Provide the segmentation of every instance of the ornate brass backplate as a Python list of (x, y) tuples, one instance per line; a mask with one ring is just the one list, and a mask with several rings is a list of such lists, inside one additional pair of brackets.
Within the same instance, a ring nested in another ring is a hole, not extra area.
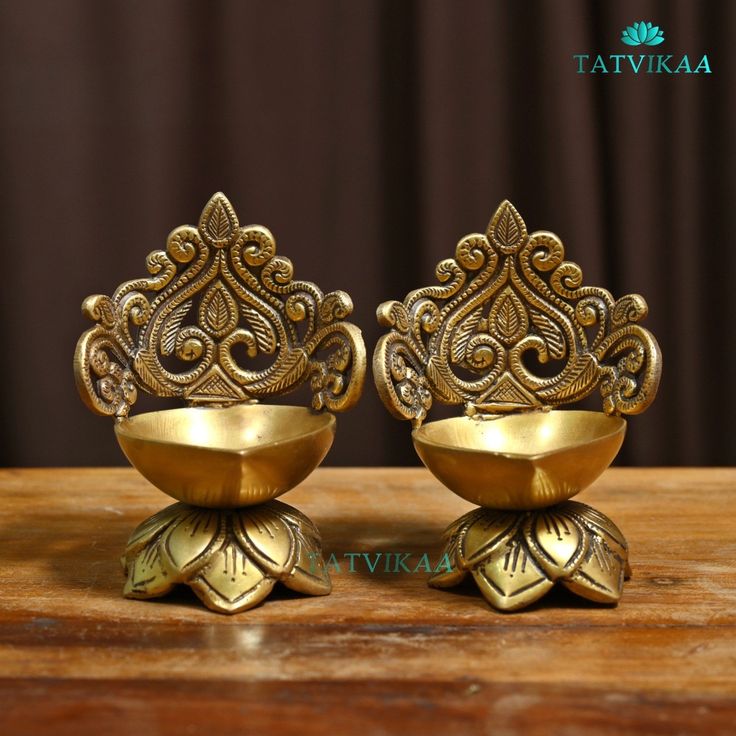
[[(83, 313), (97, 324), (80, 338), (75, 355), (75, 375), (81, 396), (92, 411), (105, 415), (126, 416), (140, 389), (158, 396), (174, 396), (193, 404), (226, 405), (230, 403), (262, 399), (294, 389), (310, 378), (314, 407), (338, 411), (350, 408), (359, 398), (365, 372), (365, 352), (359, 329), (344, 320), (352, 311), (352, 300), (343, 290), (325, 294), (313, 283), (295, 280), (290, 259), (276, 255), (276, 241), (268, 229), (258, 225), (240, 226), (234, 208), (223, 194), (217, 192), (204, 208), (197, 228), (182, 225), (169, 235), (166, 250), (151, 252), (146, 261), (149, 276), (125, 282), (111, 296), (95, 295), (84, 300)], [(268, 366), (256, 369), (245, 368), (233, 352), (236, 347), (248, 358), (266, 357)]]
[[(414, 290), (402, 301), (386, 301), (377, 310), (378, 322), (389, 329), (376, 346), (373, 362), (374, 381), (385, 405), (396, 418), (412, 420), (414, 444), (427, 467), (452, 491), (490, 506), (473, 510), (448, 527), (444, 554), (453, 568), (433, 576), (429, 584), (443, 588), (458, 584), (470, 571), (486, 599), (499, 610), (514, 610), (533, 603), (557, 582), (593, 602), (617, 602), (629, 567), (626, 540), (613, 523), (593, 508), (569, 500), (608, 466), (623, 438), (623, 419), (601, 430), (609, 439), (608, 446), (589, 428), (602, 424), (581, 413), (561, 412), (557, 422), (546, 421), (542, 412), (581, 400), (599, 386), (605, 415), (637, 414), (647, 408), (656, 395), (661, 373), (661, 354), (654, 336), (639, 324), (648, 312), (643, 297), (631, 294), (615, 300), (606, 289), (584, 286), (581, 267), (564, 259), (563, 243), (551, 231), (528, 232), (525, 222), (510, 202), (503, 201), (484, 232), (466, 236), (456, 245), (455, 258), (441, 261), (435, 270), (439, 284)], [(421, 426), (434, 402), (464, 406), (465, 417)], [(527, 412), (530, 421), (511, 423), (498, 419), (511, 412)], [(539, 498), (549, 491), (550, 504), (540, 509)], [(543, 376), (533, 360), (550, 368)], [(510, 507), (508, 498), (518, 499), (519, 506)], [(580, 468), (591, 474), (583, 483)], [(522, 435), (511, 438), (515, 426)], [(559, 429), (550, 437), (551, 426)]]
[[(510, 412), (553, 406), (578, 401), (600, 386), (605, 413), (637, 414), (647, 408), (656, 394), (661, 372), (661, 356), (653, 335), (638, 324), (647, 315), (647, 305), (640, 295), (629, 295), (615, 301), (606, 289), (584, 286), (580, 267), (564, 259), (563, 243), (552, 232), (540, 231), (529, 234), (522, 218), (510, 202), (503, 201), (483, 234), (470, 234), (459, 241), (454, 258), (441, 261), (435, 270), (439, 285), (413, 290), (403, 302), (389, 301), (378, 307), (378, 321), (391, 330), (379, 340), (373, 360), (374, 379), (384, 404), (397, 418), (410, 420), (417, 426), (423, 422), (434, 400), (447, 404), (464, 404), (466, 414)], [(532, 351), (541, 363), (558, 360), (560, 369), (553, 377), (538, 377), (524, 361)]]

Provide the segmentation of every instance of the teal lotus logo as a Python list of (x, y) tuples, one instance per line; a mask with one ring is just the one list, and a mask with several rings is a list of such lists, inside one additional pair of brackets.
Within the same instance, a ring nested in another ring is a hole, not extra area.
[[(675, 51), (671, 53), (646, 53), (646, 49), (639, 49), (630, 53), (601, 54), (595, 52), (572, 54), (573, 59), (576, 63), (576, 73), (581, 74), (610, 74), (614, 75), (629, 74), (666, 74), (670, 75), (691, 74), (712, 74), (709, 57), (701, 51), (695, 56)], [(622, 32), (621, 41), (630, 47), (657, 46), (665, 41), (663, 30), (649, 22), (639, 21), (627, 27)]]
[(643, 45), (654, 46), (660, 44), (664, 41), (663, 31), (657, 26), (655, 26), (650, 22), (639, 21), (628, 27), (622, 32), (621, 41), (630, 46), (636, 46)]

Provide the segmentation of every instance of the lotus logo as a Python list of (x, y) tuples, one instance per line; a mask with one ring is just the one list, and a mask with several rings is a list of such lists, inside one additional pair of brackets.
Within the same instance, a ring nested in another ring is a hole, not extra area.
[(650, 22), (639, 21), (628, 27), (622, 32), (621, 41), (630, 46), (636, 46), (643, 45), (654, 46), (660, 44), (665, 40), (661, 29)]
[[(670, 75), (691, 74), (712, 74), (709, 57), (701, 51), (695, 56), (676, 51), (664, 54), (642, 53), (642, 48), (636, 52), (628, 53), (613, 53), (603, 54), (594, 52), (573, 54), (577, 74), (610, 74), (614, 75), (633, 74), (666, 74)], [(643, 20), (634, 23), (623, 30), (620, 41), (631, 47), (642, 46), (657, 46), (665, 41), (663, 32), (660, 27)]]

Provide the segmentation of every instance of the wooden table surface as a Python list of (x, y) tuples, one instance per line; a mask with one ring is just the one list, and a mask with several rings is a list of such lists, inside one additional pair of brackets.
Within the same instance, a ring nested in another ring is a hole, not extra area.
[[(421, 554), (438, 561), (443, 527), (471, 507), (439, 485), (424, 469), (335, 469), (320, 469), (284, 499), (309, 515), (321, 529), (326, 555), (333, 554), (333, 594), (319, 599), (278, 590), (257, 609), (230, 617), (208, 612), (187, 589), (157, 601), (123, 600), (119, 555), (132, 528), (169, 501), (131, 469), (0, 470), (0, 733), (106, 734), (220, 733), (447, 734), (736, 733), (736, 469), (613, 469), (579, 497), (614, 519), (629, 539), (634, 574), (617, 609), (588, 604), (561, 589), (522, 613), (502, 614), (491, 610), (471, 584), (449, 592), (426, 587), (426, 570), (385, 572), (385, 555), (411, 553), (405, 565), (422, 568)], [(371, 574), (363, 557), (345, 557), (354, 551), (382, 561)]]

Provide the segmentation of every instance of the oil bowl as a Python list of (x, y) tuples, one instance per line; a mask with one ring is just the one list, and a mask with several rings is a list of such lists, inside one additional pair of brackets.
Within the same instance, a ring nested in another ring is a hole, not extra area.
[(116, 436), (125, 455), (136, 469), (155, 486), (174, 498), (188, 504), (210, 508), (235, 508), (259, 504), (277, 497), (297, 485), (318, 466), (331, 447), (335, 432), (335, 416), (327, 412), (317, 413), (303, 407), (275, 405), (240, 404), (229, 407), (192, 407), (147, 413), (118, 420), (115, 425)]
[(625, 419), (592, 411), (555, 410), (532, 412), (481, 418), (459, 417), (426, 423), (412, 432), (415, 448), (423, 463), (442, 483), (459, 496), (477, 505), (498, 509), (533, 510), (557, 504), (574, 496), (595, 481), (614, 459), (622, 444), (626, 427)]

